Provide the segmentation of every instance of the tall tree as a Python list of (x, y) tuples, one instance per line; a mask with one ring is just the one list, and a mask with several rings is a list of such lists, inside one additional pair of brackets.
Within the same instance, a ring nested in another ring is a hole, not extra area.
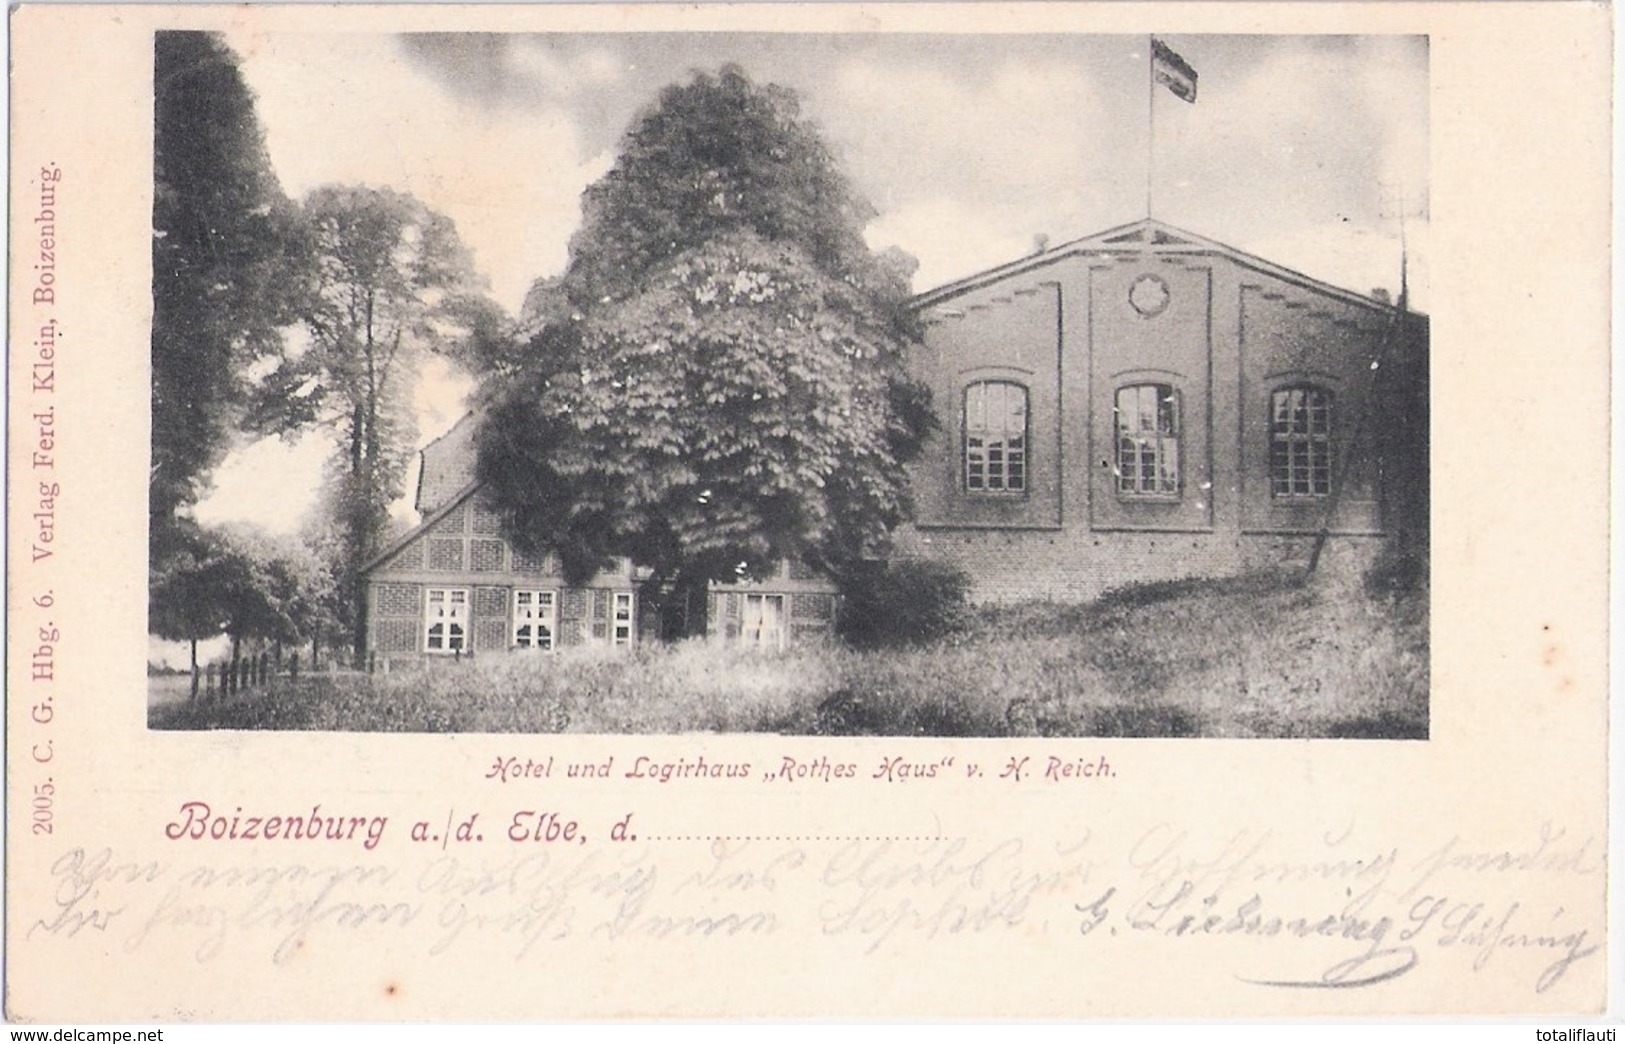
[(288, 644), (315, 637), (326, 624), (334, 585), (331, 571), (317, 551), (297, 540), (277, 537), (255, 527), (239, 526), (204, 528), (183, 517), (174, 527), (175, 545), (171, 554), (155, 565), (149, 590), (149, 627), (162, 638), (189, 642), (193, 697), (198, 687), (197, 642), (224, 634), (232, 638), (232, 660), (235, 665), (242, 642), (256, 640)]
[(289, 432), (320, 425), (336, 432), (336, 448), (329, 469), (328, 504), (342, 540), (345, 582), (353, 584), (356, 568), (379, 549), (388, 521), (388, 505), (401, 495), (416, 433), (411, 401), (426, 352), (443, 352), (458, 357), (481, 348), (467, 346), (498, 323), (491, 305), (480, 296), (470, 257), (450, 219), (429, 209), (410, 195), (383, 188), (331, 184), (312, 191), (303, 202), (302, 215), (315, 262), (315, 286), (304, 319), (310, 343), (264, 379), (254, 425), (263, 430)]
[(164, 639), (188, 642), (190, 655), (191, 697), (196, 698), (198, 690), (197, 644), (224, 632), (229, 615), (222, 596), (220, 568), (221, 550), (219, 541), (186, 517), (167, 524), (165, 554), (151, 560), (149, 588), (149, 630)]
[(251, 93), (242, 78), (235, 55), (214, 33), (167, 31), (155, 35), (155, 114), (153, 231), (152, 436), (149, 507), (154, 562), (171, 553), (187, 554), (188, 537), (177, 529), (177, 518), (205, 492), (210, 472), (225, 454), (254, 389), (254, 377), (283, 354), (283, 331), (298, 319), (305, 284), (305, 261), (295, 208), (283, 194), (269, 164)]
[(878, 551), (909, 508), (902, 465), (915, 456), (934, 421), (925, 390), (905, 376), (905, 354), (918, 335), (907, 301), (911, 258), (869, 252), (861, 234), (871, 211), (852, 189), (789, 90), (755, 84), (733, 67), (667, 89), (625, 137), (618, 162), (584, 197), (584, 225), (572, 241), (570, 265), (562, 279), (533, 290), (525, 318), (541, 327), (518, 374), (500, 383), (482, 428), (479, 469), (518, 544), (559, 550), (569, 578), (578, 582), (621, 554), (652, 570), (648, 596), (766, 574), (788, 556), (837, 572)]
[(251, 640), (290, 646), (310, 637), (321, 622), (323, 604), (334, 584), (329, 568), (316, 552), (294, 538), (276, 536), (254, 526), (234, 525), (212, 531), (219, 550), (217, 554), (218, 599), (225, 612), (223, 631), (233, 640), (233, 661), (242, 642)]

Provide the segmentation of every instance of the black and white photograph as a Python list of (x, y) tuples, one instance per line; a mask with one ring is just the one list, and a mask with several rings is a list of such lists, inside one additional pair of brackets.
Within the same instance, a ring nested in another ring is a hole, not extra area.
[(1428, 738), (1428, 39), (1418, 36), (646, 34), (314, 34), (174, 31), (155, 34), (149, 709), (152, 728), (858, 735), (1299, 737)]
[(1617, 1002), (1610, 832), (1610, 489), (1610, 219), (1614, 12), (1584, 4), (1392, 3), (23, 5), (12, 11), (5, 1020), (146, 1027), (245, 1038), (299, 1023), (351, 1034), (533, 1036), (537, 1022), (819, 1034), (844, 1019), (984, 1033), (990, 1019), (1064, 1032), (1293, 1034), (1449, 1022), (1578, 1044)]

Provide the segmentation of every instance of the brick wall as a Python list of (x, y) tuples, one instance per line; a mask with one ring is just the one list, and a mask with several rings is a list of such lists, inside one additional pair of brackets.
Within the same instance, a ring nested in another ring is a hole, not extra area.
[[(837, 598), (833, 593), (818, 591), (785, 591), (775, 587), (752, 592), (782, 599), (782, 620), (788, 644), (794, 644), (827, 639), (833, 635), (837, 612)], [(709, 633), (731, 640), (739, 640), (743, 629), (744, 607), (747, 592), (739, 590), (712, 591), (708, 621)]]
[[(898, 554), (950, 561), (970, 574), (976, 601), (1088, 600), (1127, 584), (1197, 577), (1224, 577), (1262, 566), (1305, 566), (1329, 497), (1274, 497), (1271, 482), (1271, 394), (1284, 386), (1311, 385), (1328, 391), (1336, 402), (1331, 440), (1348, 466), (1323, 570), (1357, 576), (1375, 558), (1387, 536), (1426, 550), (1426, 328), (1419, 320), (1405, 329), (1402, 345), (1386, 340), (1391, 316), (1375, 306), (1213, 253), (1147, 250), (1143, 245), (1036, 259), (1032, 266), (933, 300), (926, 309), (925, 347), (913, 356), (916, 374), (932, 386), (944, 427), (912, 468), (918, 526), (898, 534)], [(1058, 465), (1058, 495), (1052, 506), (1042, 483), (1029, 492), (1030, 515), (996, 519), (955, 476), (962, 453), (955, 427), (965, 384), (983, 372), (976, 366), (1030, 369), (1035, 398), (1029, 465), (1037, 478), (1046, 455)], [(1141, 383), (1171, 387), (1178, 463), (1178, 492), (1148, 496), (1121, 489), (1117, 476), (1118, 390)], [(1167, 289), (1160, 308), (1137, 303), (1132, 289), (1142, 283)], [(1049, 396), (1055, 388), (1057, 429), (1040, 422), (1039, 399)]]
[[(1110, 589), (1134, 583), (1204, 576), (1223, 577), (1266, 566), (1301, 566), (1307, 563), (1313, 537), (1124, 532), (1068, 532), (905, 529), (898, 534), (897, 549), (901, 556), (929, 558), (955, 563), (972, 577), (972, 601), (1000, 603), (1039, 599), (1072, 602), (1089, 601)], [(1383, 542), (1379, 537), (1332, 537), (1320, 567), (1330, 573), (1356, 575), (1373, 561)]]

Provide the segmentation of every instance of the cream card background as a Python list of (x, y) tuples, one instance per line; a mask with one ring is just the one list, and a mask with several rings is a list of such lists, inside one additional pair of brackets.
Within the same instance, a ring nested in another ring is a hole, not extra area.
[[(1166, 1016), (1587, 1012), (1604, 1005), (1610, 39), (1607, 8), (1589, 5), (1208, 5), (319, 9), (27, 7), (13, 13), (12, 292), (6, 1009), (12, 1018), (57, 1020), (510, 1019), (580, 1016)], [(586, 737), (150, 733), (145, 726), (144, 624), (152, 30), (243, 25), (321, 30), (666, 28), (962, 31), (1428, 33), (1432, 76), (1433, 738), (1426, 742), (828, 740), (742, 736)], [(1388, 946), (1432, 904), (1511, 919), (1511, 930), (1447, 942), (1437, 921), (1412, 937), (1419, 960), (1409, 973), (1359, 989), (1282, 989), (1243, 980), (1311, 976), (1364, 950), (1354, 942), (1079, 930), (1109, 888), (1116, 900), (1180, 879), (1245, 888), (1283, 916), (1319, 920), (1371, 889), (1371, 916), (1393, 916)], [(921, 786), (596, 783), (502, 784), (483, 778), (496, 756), (718, 758), (767, 763), (786, 753), (873, 765), (889, 753), (1001, 763), (1013, 755), (1111, 758), (1116, 777), (1084, 787), (1002, 787), (990, 779)], [(58, 164), (57, 510), (55, 556), (31, 562), (34, 339), (40, 314), (28, 298), (39, 169)], [(506, 846), (424, 851), (406, 839), (410, 822), (480, 814), (492, 826), (519, 809), (563, 810), (599, 836), (628, 811), (648, 834), (777, 838), (741, 843), (600, 843), (519, 866)], [(310, 807), (391, 818), (378, 848), (175, 843), (163, 835), (183, 800), (278, 813)], [(53, 683), (28, 679), (39, 627), (60, 629)], [(33, 833), (31, 796), (48, 778), (55, 789), (51, 835)], [(801, 838), (941, 835), (954, 842), (842, 844)]]

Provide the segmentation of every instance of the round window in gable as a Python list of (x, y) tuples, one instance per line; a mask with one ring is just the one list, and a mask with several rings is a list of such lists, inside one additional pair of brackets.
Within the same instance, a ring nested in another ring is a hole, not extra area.
[(1161, 314), (1168, 306), (1170, 299), (1170, 292), (1166, 282), (1158, 276), (1150, 273), (1139, 276), (1129, 288), (1129, 303), (1142, 317), (1151, 318)]

